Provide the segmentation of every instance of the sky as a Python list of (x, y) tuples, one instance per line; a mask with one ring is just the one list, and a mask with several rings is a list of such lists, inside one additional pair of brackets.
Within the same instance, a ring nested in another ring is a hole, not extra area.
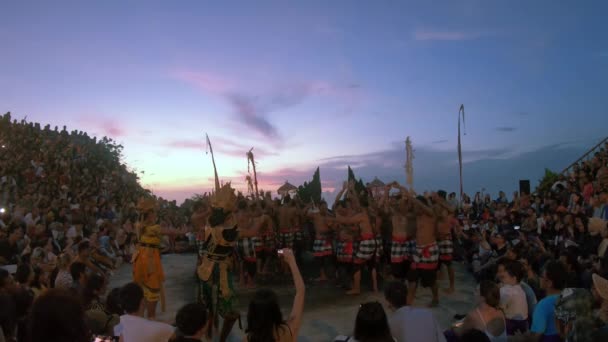
[(457, 125), (459, 105), (466, 107), (462, 141), (465, 192), (516, 191), (519, 179), (529, 179), (534, 187), (547, 167), (559, 172), (607, 135), (608, 119), (608, 1), (585, 1), (291, 1), (26, 1), (0, 1), (0, 113), (10, 111), (14, 117), (109, 136), (124, 145), (124, 161), (141, 175), (142, 184), (163, 197), (180, 201), (213, 186), (213, 172), (210, 155), (206, 154), (205, 133), (210, 135), (221, 179), (243, 190), (248, 169), (245, 153), (253, 147), (261, 189), (273, 192), (286, 181), (296, 185), (311, 179), (316, 167), (320, 167), (324, 194), (329, 200), (345, 178), (348, 164), (365, 180), (405, 181), (405, 138), (410, 136), (414, 147), (414, 189), (458, 191)]

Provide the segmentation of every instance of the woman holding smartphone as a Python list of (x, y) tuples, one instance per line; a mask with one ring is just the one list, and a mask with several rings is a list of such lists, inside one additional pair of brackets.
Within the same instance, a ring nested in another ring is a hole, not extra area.
[(292, 307), (291, 313), (287, 320), (283, 319), (279, 304), (278, 298), (275, 292), (269, 289), (261, 289), (257, 291), (249, 305), (247, 317), (247, 323), (246, 336), (243, 341), (250, 342), (288, 342), (297, 341), (298, 333), (301, 325), (305, 294), (305, 286), (293, 253), (292, 249), (283, 249), (279, 251), (279, 257), (283, 257), (291, 272), (296, 290)]

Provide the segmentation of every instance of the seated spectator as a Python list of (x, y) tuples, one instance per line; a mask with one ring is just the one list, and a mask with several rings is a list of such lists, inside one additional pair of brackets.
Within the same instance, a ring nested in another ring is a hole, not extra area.
[(87, 241), (83, 241), (78, 244), (78, 254), (75, 261), (79, 262), (85, 265), (90, 270), (95, 273), (105, 275), (102, 269), (95, 265), (91, 260), (91, 252), (90, 243)]
[(462, 335), (461, 338), (462, 341), (471, 342), (492, 342), (492, 339), (489, 338), (487, 334), (481, 331), (476, 329), (472, 329)]
[(392, 335), (398, 342), (419, 341), (423, 341), (434, 342), (445, 341), (445, 338), (439, 325), (432, 312), (427, 309), (411, 307), (406, 305), (407, 299), (407, 288), (404, 283), (397, 281), (393, 281), (386, 286), (384, 294), (390, 309), (394, 311), (389, 320), (389, 324)]
[(205, 336), (209, 327), (209, 323), (207, 309), (203, 304), (195, 303), (191, 304), (187, 304), (178, 311), (176, 317), (176, 325), (180, 336), (172, 342), (198, 342), (202, 340), (203, 336)]
[(547, 295), (537, 305), (535, 309), (532, 321), (531, 332), (536, 339), (543, 338), (543, 341), (559, 341), (560, 339), (555, 320), (555, 305), (566, 283), (567, 274), (564, 265), (558, 261), (549, 261), (545, 266), (541, 279), (541, 286)]
[(593, 341), (592, 336), (596, 329), (596, 325), (593, 316), (593, 298), (590, 292), (585, 289), (568, 288), (563, 290), (555, 305), (555, 313), (557, 328), (562, 339), (569, 342), (580, 342)]
[(1, 293), (12, 290), (14, 286), (14, 282), (13, 278), (8, 271), (2, 268), (0, 268), (0, 293)]
[(468, 313), (461, 326), (454, 328), (454, 333), (458, 336), (460, 336), (462, 341), (466, 341), (462, 336), (470, 330), (478, 330), (482, 331), (494, 342), (500, 342), (507, 341), (506, 321), (504, 314), (500, 308), (500, 289), (494, 282), (487, 280), (481, 282), (480, 287), (480, 292), (479, 303), (476, 309), (472, 312)]
[(30, 288), (33, 292), (36, 299), (40, 295), (47, 290), (49, 286), (48, 283), (48, 279), (47, 275), (43, 270), (38, 267), (34, 267), (33, 272), (34, 276), (30, 284)]
[(245, 330), (248, 342), (283, 341), (292, 341), (296, 339), (300, 328), (305, 296), (305, 286), (294, 256), (293, 251), (289, 249), (283, 249), (283, 256), (284, 260), (290, 268), (296, 290), (292, 307), (291, 313), (288, 319), (284, 320), (280, 309), (277, 295), (274, 291), (267, 289), (258, 290), (249, 304), (247, 316), (247, 329)]
[(17, 329), (17, 336), (16, 340), (20, 342), (22, 341), (26, 341), (26, 337), (28, 320), (28, 315), (30, 311), (34, 298), (33, 293), (27, 289), (19, 287), (12, 290), (12, 295), (15, 302), (16, 311)]
[(0, 342), (10, 341), (14, 341), (17, 325), (16, 314), (17, 316), (17, 311), (15, 302), (11, 294), (7, 292), (0, 292)]
[(78, 342), (90, 342), (90, 337), (84, 319), (84, 313), (79, 300), (67, 291), (58, 289), (52, 289), (40, 296), (33, 304), (29, 317), (27, 336), (29, 341), (36, 341), (59, 342), (69, 341)]
[(8, 237), (0, 237), (0, 265), (14, 264), (18, 264), (18, 257), (23, 249), (19, 247), (19, 242), (24, 238), (23, 230), (20, 228), (12, 228), (9, 232)]
[(516, 261), (505, 260), (499, 264), (498, 269), (497, 276), (501, 283), (500, 292), (500, 307), (504, 312), (506, 319), (508, 335), (513, 335), (517, 332), (524, 332), (528, 330), (528, 308), (526, 295), (520, 284), (521, 279), (523, 276), (523, 267)]
[(596, 300), (599, 304), (598, 318), (603, 324), (602, 330), (605, 330), (608, 334), (608, 280), (602, 277), (597, 274), (593, 274), (592, 278), (593, 280), (592, 292)]
[(107, 282), (105, 278), (97, 274), (93, 274), (86, 279), (86, 283), (83, 289), (82, 294), (82, 300), (85, 310), (105, 310), (105, 307), (100, 298), (105, 294)]
[(34, 279), (34, 273), (29, 263), (21, 263), (17, 268), (15, 273), (14, 278), (18, 286), (25, 289), (30, 290), (30, 284)]
[(174, 328), (167, 324), (148, 320), (143, 317), (145, 306), (144, 296), (142, 288), (137, 283), (129, 283), (122, 287), (120, 293), (122, 307), (125, 314), (120, 317), (120, 323), (114, 329), (114, 336), (120, 336), (121, 340), (127, 342), (166, 342), (174, 336)]
[(70, 274), (72, 278), (72, 283), (70, 287), (70, 290), (77, 294), (81, 294), (82, 291), (86, 285), (87, 276), (86, 273), (86, 265), (80, 262), (73, 262), (70, 267)]
[(64, 253), (59, 256), (58, 260), (57, 269), (58, 271), (53, 284), (54, 287), (57, 288), (69, 289), (72, 285), (73, 281), (71, 274), (70, 273), (71, 257), (68, 253)]
[(369, 302), (367, 303), (361, 304), (355, 320), (354, 334), (352, 337), (348, 336), (337, 336), (334, 342), (350, 341), (348, 342), (392, 342), (396, 341), (391, 334), (386, 314), (381, 304), (377, 302)]

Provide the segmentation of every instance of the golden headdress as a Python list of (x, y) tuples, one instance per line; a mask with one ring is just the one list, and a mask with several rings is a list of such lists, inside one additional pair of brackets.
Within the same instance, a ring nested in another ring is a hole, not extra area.
[(154, 198), (150, 197), (146, 198), (142, 197), (138, 201), (136, 208), (138, 212), (142, 214), (151, 211), (158, 211), (158, 204), (156, 200)]
[(215, 191), (211, 196), (210, 200), (212, 208), (222, 208), (225, 212), (229, 212), (234, 210), (236, 206), (237, 198), (234, 192), (234, 190), (231, 186), (230, 182), (228, 182)]

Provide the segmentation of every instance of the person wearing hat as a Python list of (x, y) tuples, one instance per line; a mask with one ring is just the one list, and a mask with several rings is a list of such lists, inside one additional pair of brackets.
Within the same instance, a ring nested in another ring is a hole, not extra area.
[(163, 228), (157, 223), (158, 217), (157, 218), (158, 205), (155, 199), (151, 198), (143, 198), (138, 201), (137, 209), (140, 216), (140, 220), (137, 225), (136, 231), (138, 238), (138, 247), (132, 258), (133, 268), (133, 280), (143, 289), (145, 302), (145, 309), (150, 320), (155, 319), (157, 303), (161, 300), (161, 309), (163, 312), (165, 308), (164, 287), (163, 289), (164, 273), (160, 257), (162, 234), (169, 235), (181, 234), (181, 231), (174, 231)]
[(208, 337), (212, 336), (213, 327), (217, 327), (218, 315), (223, 318), (223, 323), (218, 341), (225, 342), (237, 320), (240, 320), (240, 314), (233, 306), (235, 298), (232, 282), (232, 274), (228, 271), (238, 238), (257, 236), (261, 226), (269, 222), (259, 221), (248, 229), (239, 229), (236, 215), (235, 215), (237, 200), (234, 190), (228, 182), (221, 188), (216, 178), (216, 190), (210, 198), (211, 212), (206, 223), (197, 221), (198, 229), (203, 230), (203, 242), (201, 260), (200, 264), (197, 268), (197, 274), (200, 280), (198, 300), (209, 307), (211, 327), (207, 332)]

